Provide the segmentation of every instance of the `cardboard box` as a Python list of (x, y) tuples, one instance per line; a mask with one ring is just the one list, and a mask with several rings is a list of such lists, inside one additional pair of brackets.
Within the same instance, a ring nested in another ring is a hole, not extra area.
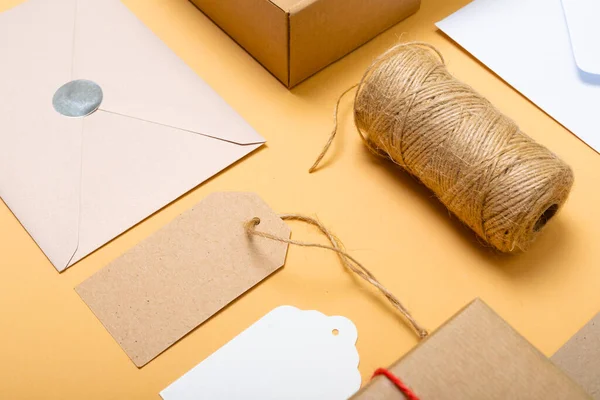
[[(475, 300), (396, 363), (388, 369), (405, 384), (422, 400), (506, 400), (556, 399), (567, 400), (591, 399), (588, 394), (480, 300)], [(406, 398), (387, 377), (378, 376), (351, 399), (356, 400), (405, 400)]]
[(288, 87), (292, 87), (355, 49), (398, 22), (416, 12), (420, 5), (420, 0), (190, 0), (276, 77)]

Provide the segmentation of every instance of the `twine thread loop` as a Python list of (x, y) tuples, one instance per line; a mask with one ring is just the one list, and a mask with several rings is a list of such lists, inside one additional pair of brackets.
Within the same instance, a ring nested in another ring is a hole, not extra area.
[(256, 217), (244, 223), (244, 226), (248, 234), (280, 242), (302, 247), (308, 247), (325, 249), (331, 251), (336, 252), (344, 267), (358, 276), (379, 290), (387, 299), (402, 315), (421, 339), (428, 337), (428, 331), (421, 326), (414, 318), (408, 310), (387, 288), (383, 286), (367, 268), (344, 250), (342, 242), (319, 221), (315, 218), (298, 214), (283, 214), (279, 216), (283, 220), (291, 220), (300, 221), (316, 227), (326, 236), (331, 244), (331, 246), (317, 243), (303, 242), (276, 236), (267, 232), (259, 231), (255, 228), (260, 224), (260, 219)]

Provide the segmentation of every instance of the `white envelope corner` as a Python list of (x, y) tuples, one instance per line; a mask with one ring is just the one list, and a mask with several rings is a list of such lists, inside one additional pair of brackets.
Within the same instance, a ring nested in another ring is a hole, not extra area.
[(573, 54), (577, 66), (584, 72), (597, 75), (600, 74), (600, 1), (596, 0), (562, 0), (562, 4), (569, 32)]

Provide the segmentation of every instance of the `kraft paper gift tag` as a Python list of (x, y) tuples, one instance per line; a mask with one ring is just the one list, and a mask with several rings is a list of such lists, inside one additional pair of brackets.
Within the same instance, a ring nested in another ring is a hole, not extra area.
[(356, 326), (348, 319), (340, 316), (327, 316), (317, 311), (305, 311), (289, 306), (282, 306), (273, 310), (188, 372), (160, 393), (163, 400), (190, 400), (201, 399), (220, 400), (243, 399), (278, 400), (345, 400), (360, 388), (361, 378), (358, 370), (359, 358), (355, 345), (357, 338)]
[(261, 229), (281, 237), (290, 237), (291, 230), (255, 193), (217, 193), (210, 196), (76, 287), (77, 292), (131, 359), (140, 368), (192, 330), (252, 287), (284, 265), (288, 244), (267, 240), (256, 241), (247, 235), (244, 223), (254, 217), (260, 217)]
[[(421, 400), (523, 400), (542, 399), (569, 400), (590, 399), (583, 389), (574, 382), (491, 309), (480, 300), (475, 300), (442, 326), (388, 370), (399, 378)], [(408, 398), (386, 376), (377, 376), (352, 399), (357, 400), (404, 400)]]
[(598, 314), (550, 358), (552, 361), (574, 380), (578, 383), (596, 400), (600, 400), (600, 314)]

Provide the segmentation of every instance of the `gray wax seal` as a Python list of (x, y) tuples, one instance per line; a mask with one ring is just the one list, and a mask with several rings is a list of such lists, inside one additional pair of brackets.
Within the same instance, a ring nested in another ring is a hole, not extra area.
[(75, 80), (67, 83), (60, 87), (54, 94), (52, 102), (54, 109), (59, 113), (68, 117), (84, 117), (93, 113), (98, 109), (103, 99), (103, 93), (101, 87), (94, 82), (87, 80)]

